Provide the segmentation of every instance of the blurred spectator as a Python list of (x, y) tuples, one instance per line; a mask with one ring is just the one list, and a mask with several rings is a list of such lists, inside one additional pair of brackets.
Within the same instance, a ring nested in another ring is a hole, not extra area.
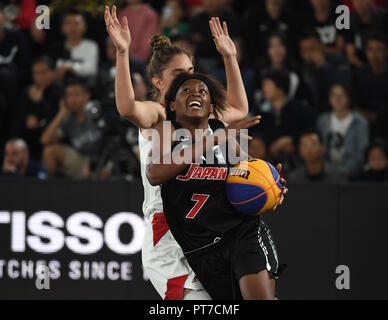
[(373, 126), (379, 113), (383, 114), (388, 108), (388, 48), (387, 39), (382, 35), (376, 34), (370, 36), (366, 42), (365, 49), (365, 53), (367, 57), (368, 64), (361, 69), (355, 71), (354, 78), (354, 89), (357, 94), (358, 102), (361, 108), (360, 111), (369, 121)]
[(185, 32), (189, 29), (189, 25), (185, 18), (185, 10), (184, 3), (179, 0), (167, 0), (162, 10), (160, 32), (161, 33), (168, 37), (172, 37), (171, 36), (181, 32)]
[(367, 120), (357, 111), (352, 110), (352, 98), (350, 90), (347, 85), (339, 84), (334, 84), (329, 91), (329, 101), (332, 108), (332, 112), (327, 112), (321, 115), (317, 122), (317, 127), (322, 137), (326, 150), (325, 159), (332, 165), (337, 167), (350, 175), (354, 174), (361, 168), (364, 158), (364, 153), (369, 143), (369, 128)]
[(2, 177), (27, 177), (43, 179), (47, 179), (47, 173), (43, 167), (37, 162), (33, 160), (30, 160), (28, 147), (25, 141), (21, 139), (11, 139), (6, 143), (5, 147), (4, 158), (2, 166), (2, 171), (0, 175)]
[(267, 112), (261, 112), (262, 117), (260, 125), (254, 128), (266, 137), (269, 148), (269, 155), (275, 162), (281, 160), (285, 172), (293, 168), (295, 164), (294, 158), (295, 145), (298, 140), (301, 133), (314, 126), (314, 120), (309, 107), (305, 104), (295, 100), (289, 100), (288, 102), (286, 98), (289, 91), (289, 78), (288, 73), (282, 70), (272, 70), (263, 75), (262, 90), (265, 98), (270, 104), (271, 109)]
[[(242, 38), (233, 39), (236, 49), (237, 54), (236, 57), (238, 63), (240, 67), (240, 70), (243, 82), (248, 99), (248, 101), (252, 101), (253, 88), (253, 84), (255, 72), (249, 65), (246, 54), (245, 45)], [(224, 67), (213, 71), (212, 76), (214, 77), (226, 86), (227, 86), (226, 72)]]
[(335, 11), (334, 0), (309, 0), (313, 8), (313, 15), (306, 17), (308, 22), (304, 24), (313, 28), (318, 34), (321, 42), (323, 46), (325, 52), (342, 54), (343, 50), (344, 50), (345, 40), (341, 30), (338, 30), (335, 24), (337, 17)]
[(199, 13), (203, 10), (203, 0), (182, 0), (185, 5), (187, 9), (187, 12), (190, 17), (192, 17)]
[(299, 41), (300, 53), (302, 60), (301, 72), (304, 81), (310, 90), (314, 107), (321, 111), (327, 109), (326, 104), (326, 98), (328, 95), (328, 91), (332, 84), (339, 81), (342, 82), (350, 82), (351, 78), (349, 67), (347, 61), (342, 56), (328, 53), (325, 52), (323, 46), (320, 42), (317, 34), (311, 30), (306, 30)]
[[(297, 70), (298, 69), (290, 54), (285, 36), (285, 35), (279, 32), (275, 32), (269, 36), (267, 45), (266, 54), (263, 60), (259, 65), (259, 70), (263, 70), (260, 72), (256, 72), (256, 79), (255, 81), (257, 89), (254, 94), (254, 99), (255, 105), (260, 105), (262, 98), (262, 92), (259, 88), (261, 87), (261, 74), (265, 73), (267, 70), (274, 69), (283, 70), (289, 72), (289, 79), (290, 83), (289, 90), (287, 94), (287, 99), (291, 99), (295, 98), (298, 90), (298, 99), (301, 95), (305, 99), (308, 95), (304, 88), (301, 84), (301, 80)], [(268, 104), (259, 106), (260, 111), (268, 111)]]
[(334, 168), (323, 160), (325, 149), (320, 136), (318, 132), (314, 131), (307, 131), (300, 136), (299, 143), (299, 155), (303, 161), (303, 165), (294, 170), (287, 175), (288, 181), (293, 182), (340, 182), (346, 180), (346, 173)]
[(257, 59), (265, 54), (265, 44), (268, 43), (268, 38), (271, 33), (278, 32), (283, 33), (291, 44), (296, 43), (296, 38), (295, 37), (299, 28), (299, 23), (294, 13), (287, 8), (285, 0), (265, 0), (263, 5), (259, 9), (248, 12), (242, 23), (242, 34), (247, 45), (249, 58), (256, 64), (260, 61)]
[(239, 33), (238, 27), (239, 23), (238, 17), (233, 13), (227, 5), (229, 0), (203, 0), (204, 7), (204, 11), (193, 17), (190, 21), (190, 31), (196, 44), (196, 62), (198, 71), (204, 72), (208, 73), (221, 66), (221, 58), (216, 49), (209, 26), (209, 20), (213, 17), (219, 17), (221, 21), (227, 21), (229, 35), (232, 39), (237, 37)]
[(180, 32), (171, 36), (170, 39), (173, 46), (176, 46), (185, 49), (190, 55), (194, 57), (195, 55), (196, 47), (194, 42), (191, 36), (188, 32)]
[(64, 41), (58, 42), (52, 46), (50, 54), (54, 60), (56, 65), (56, 77), (61, 80), (63, 80), (68, 72), (70, 72), (79, 77), (90, 79), (94, 78), (97, 74), (99, 55), (99, 48), (97, 44), (94, 40), (86, 39), (84, 38), (87, 28), (85, 17), (79, 11), (71, 10), (64, 15), (61, 25), (61, 30), (65, 37)]
[(54, 64), (51, 58), (44, 56), (35, 60), (32, 66), (32, 75), (33, 83), (28, 87), (23, 92), (20, 104), (20, 108), (23, 112), (20, 117), (21, 133), (29, 146), (31, 157), (37, 160), (41, 159), (42, 146), (40, 142), (40, 136), (48, 124), (54, 117), (57, 112), (60, 98), (62, 93), (62, 89), (59, 83), (54, 80)]
[(357, 67), (362, 67), (366, 61), (364, 46), (365, 46), (368, 33), (373, 32), (379, 32), (386, 33), (388, 26), (386, 10), (378, 7), (374, 5), (372, 0), (353, 0), (352, 2), (354, 10), (351, 15), (350, 26), (352, 27), (345, 33), (346, 41), (346, 46), (345, 46), (347, 58), (351, 64)]
[(385, 140), (377, 139), (371, 143), (371, 144), (368, 148), (366, 154), (367, 163), (363, 171), (356, 177), (355, 181), (372, 182), (383, 182), (388, 183), (388, 146)]
[[(89, 158), (96, 149), (98, 143), (101, 138), (101, 131), (97, 125), (93, 120), (92, 114), (86, 109), (86, 105), (90, 100), (90, 93), (83, 83), (74, 81), (66, 84), (64, 98), (60, 103), (59, 111), (43, 133), (41, 138), (41, 142), (45, 147), (43, 153), (43, 163), (50, 175), (54, 176), (59, 173), (68, 177), (77, 178), (81, 178), (85, 177)], [(69, 143), (64, 143), (65, 138)]]
[(7, 19), (0, 4), (0, 148), (2, 153), (5, 141), (9, 139), (11, 135), (16, 134), (14, 121), (20, 112), (17, 107), (17, 99), (20, 86), (24, 85), (28, 79), (28, 75), (30, 56), (30, 52), (23, 34), (16, 30), (12, 30), (6, 27)]
[(266, 142), (264, 136), (258, 133), (253, 133), (254, 134), (251, 134), (252, 138), (253, 139), (248, 142), (248, 153), (251, 157), (260, 159), (265, 160), (267, 159), (267, 149)]
[(159, 28), (159, 17), (157, 13), (150, 5), (142, 3), (142, 0), (126, 0), (127, 4), (118, 14), (120, 23), (125, 15), (128, 21), (128, 25), (131, 32), (131, 56), (146, 62), (148, 61), (151, 55), (151, 49), (149, 42), (152, 36), (158, 32)]
[[(108, 37), (106, 40), (106, 53), (105, 51), (106, 59), (100, 64), (97, 80), (96, 96), (101, 103), (104, 109), (110, 112), (114, 112), (118, 115), (116, 110), (115, 91), (116, 60), (116, 49), (113, 44), (112, 40)], [(146, 68), (146, 64), (136, 58), (130, 57), (130, 66), (132, 78), (136, 99), (137, 100), (144, 100), (147, 94), (148, 87), (145, 82), (146, 74), (145, 70)]]

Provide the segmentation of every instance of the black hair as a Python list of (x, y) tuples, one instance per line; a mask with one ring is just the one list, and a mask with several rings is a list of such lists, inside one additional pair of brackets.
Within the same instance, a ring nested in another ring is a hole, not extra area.
[(320, 39), (319, 35), (315, 29), (311, 27), (310, 27), (303, 29), (299, 37), (299, 42), (309, 39), (314, 38), (319, 41), (320, 41)]
[(177, 92), (182, 85), (187, 81), (191, 79), (196, 79), (200, 80), (205, 83), (209, 91), (211, 102), (214, 107), (214, 114), (215, 118), (218, 118), (219, 114), (223, 112), (226, 108), (226, 91), (222, 84), (216, 80), (209, 76), (204, 74), (198, 73), (191, 74), (184, 72), (177, 75), (172, 82), (168, 91), (165, 96), (167, 120), (175, 122), (176, 118), (175, 111), (170, 110), (170, 104), (175, 101)]
[(87, 83), (83, 80), (77, 77), (72, 76), (67, 79), (64, 85), (64, 90), (69, 86), (79, 86), (83, 88), (85, 92), (91, 93), (91, 89)]
[(373, 40), (381, 42), (387, 47), (388, 47), (388, 39), (386, 35), (380, 32), (371, 32), (366, 35), (366, 44), (371, 40)]
[(45, 63), (49, 68), (49, 69), (53, 70), (55, 69), (55, 65), (54, 60), (50, 57), (46, 55), (43, 55), (38, 57), (33, 61), (32, 65), (34, 65), (38, 63)]
[(314, 128), (311, 128), (303, 130), (299, 137), (299, 143), (300, 145), (301, 138), (308, 135), (316, 135), (318, 138), (320, 143), (323, 144), (323, 139), (321, 134), (320, 131)]
[(287, 95), (289, 91), (290, 83), (289, 75), (288, 71), (280, 69), (269, 69), (262, 73), (262, 80), (268, 79), (273, 81), (278, 88), (282, 90), (285, 95)]

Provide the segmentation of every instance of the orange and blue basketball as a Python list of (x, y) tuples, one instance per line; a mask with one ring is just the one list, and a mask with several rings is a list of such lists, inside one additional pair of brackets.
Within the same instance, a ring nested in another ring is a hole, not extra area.
[(275, 205), (279, 202), (283, 185), (280, 181), (281, 177), (275, 168), (268, 162), (254, 158), (249, 160), (240, 162), (235, 167), (231, 168), (227, 179), (226, 189), (227, 197), (234, 208), (238, 211), (248, 215), (258, 215), (266, 211), (273, 209)]

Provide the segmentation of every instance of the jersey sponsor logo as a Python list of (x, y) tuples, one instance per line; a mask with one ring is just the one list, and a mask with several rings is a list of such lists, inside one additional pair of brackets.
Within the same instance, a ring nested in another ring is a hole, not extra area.
[(245, 169), (237, 168), (232, 168), (230, 171), (230, 175), (235, 176), (248, 180), (250, 173), (250, 171)]
[(204, 168), (199, 166), (199, 164), (192, 164), (189, 169), (188, 173), (184, 176), (183, 175), (177, 176), (177, 180), (185, 182), (191, 180), (214, 180), (219, 181), (226, 180), (228, 173), (228, 168), (222, 167), (208, 167)]

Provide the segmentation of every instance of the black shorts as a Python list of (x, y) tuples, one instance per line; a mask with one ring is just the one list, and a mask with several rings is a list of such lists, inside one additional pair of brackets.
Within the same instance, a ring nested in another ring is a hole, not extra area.
[(273, 239), (269, 229), (259, 217), (255, 218), (245, 220), (240, 226), (233, 230), (232, 234), (205, 248), (193, 252), (185, 253), (189, 263), (198, 278), (211, 297), (216, 300), (225, 300), (242, 299), (238, 281), (244, 276), (250, 274), (256, 274), (266, 269), (272, 277), (277, 279), (279, 274), (279, 266), (277, 253)]

